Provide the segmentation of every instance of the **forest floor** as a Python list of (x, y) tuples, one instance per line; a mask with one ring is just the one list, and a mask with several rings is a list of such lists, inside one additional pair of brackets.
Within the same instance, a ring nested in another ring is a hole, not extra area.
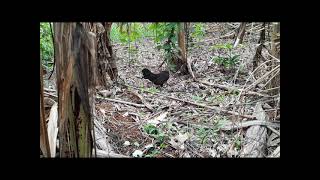
[[(280, 125), (279, 121), (280, 107), (277, 103), (279, 97), (263, 96), (262, 85), (257, 85), (249, 90), (258, 94), (239, 93), (239, 89), (244, 89), (254, 82), (254, 78), (249, 78), (253, 70), (251, 62), (255, 54), (259, 37), (259, 27), (249, 27), (242, 46), (238, 46), (231, 52), (235, 55), (240, 55), (240, 62), (234, 70), (229, 71), (216, 64), (212, 58), (217, 56), (217, 52), (211, 49), (212, 45), (229, 43), (233, 44), (235, 38), (227, 35), (234, 33), (235, 28), (233, 23), (206, 23), (205, 28), (205, 36), (199, 40), (195, 39), (193, 46), (189, 47), (187, 58), (192, 60), (193, 71), (198, 81), (194, 81), (190, 75), (182, 75), (170, 72), (170, 78), (161, 89), (146, 79), (142, 79), (141, 69), (147, 68), (154, 72), (159, 72), (163, 70), (168, 70), (165, 62), (159, 70), (159, 66), (164, 61), (164, 51), (158, 51), (152, 39), (146, 38), (130, 45), (137, 47), (137, 51), (128, 55), (128, 45), (114, 44), (113, 48), (118, 59), (117, 64), (120, 79), (127, 85), (119, 86), (111, 85), (108, 91), (100, 91), (106, 94), (97, 92), (96, 109), (96, 119), (101, 122), (106, 130), (107, 138), (114, 152), (125, 156), (162, 157), (240, 157), (246, 144), (246, 131), (251, 126), (242, 126), (236, 123), (251, 121), (254, 117), (256, 106), (260, 103), (269, 120), (274, 126), (273, 130), (265, 128), (267, 136), (266, 147), (263, 156), (269, 156), (280, 144)], [(107, 99), (114, 99), (124, 101), (123, 103), (114, 102)], [(234, 88), (238, 90), (228, 90), (224, 87)], [(124, 102), (134, 103), (128, 105)], [(240, 116), (234, 114), (239, 112)]]

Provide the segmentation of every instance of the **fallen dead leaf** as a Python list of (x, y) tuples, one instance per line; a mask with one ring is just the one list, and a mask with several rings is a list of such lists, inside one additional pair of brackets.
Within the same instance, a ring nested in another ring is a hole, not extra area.
[(179, 133), (179, 134), (171, 138), (169, 142), (172, 146), (173, 147), (176, 149), (184, 150), (185, 149), (184, 144), (184, 142), (188, 139), (188, 135), (187, 133), (183, 134)]
[(168, 121), (166, 118), (166, 117), (168, 113), (167, 111), (163, 113), (162, 113), (158, 116), (152, 119), (147, 121), (149, 124), (158, 125), (159, 123)]

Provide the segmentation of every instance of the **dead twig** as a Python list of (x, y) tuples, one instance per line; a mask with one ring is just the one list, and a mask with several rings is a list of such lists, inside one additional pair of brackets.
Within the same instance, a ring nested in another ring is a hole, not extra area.
[(115, 99), (105, 98), (100, 97), (96, 97), (97, 99), (101, 99), (109, 101), (114, 102), (125, 104), (127, 104), (133, 106), (142, 108), (146, 107), (146, 106), (142, 104), (138, 104), (125, 101)]
[(265, 74), (260, 78), (250, 85), (245, 89), (244, 90), (244, 91), (248, 91), (250, 89), (254, 87), (261, 82), (272, 73), (277, 70), (278, 70), (279, 67), (280, 69), (280, 65), (277, 66), (270, 71)]
[(56, 92), (56, 90), (52, 89), (44, 88), (45, 91)]
[(46, 95), (51, 96), (55, 98), (59, 98), (58, 97), (57, 95), (46, 92), (43, 92), (45, 96)]
[(272, 127), (271, 126), (267, 126), (269, 129), (280, 137), (280, 132), (276, 130)]
[(129, 90), (132, 94), (139, 98), (143, 104), (144, 104), (146, 108), (150, 110), (152, 112), (154, 110), (150, 104), (148, 103), (147, 102), (143, 96), (139, 94), (137, 94), (139, 93), (131, 90)]

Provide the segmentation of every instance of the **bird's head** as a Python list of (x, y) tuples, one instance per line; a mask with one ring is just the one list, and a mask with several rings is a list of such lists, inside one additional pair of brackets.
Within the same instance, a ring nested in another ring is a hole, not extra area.
[(144, 77), (149, 76), (147, 75), (151, 74), (151, 71), (145, 68), (142, 70), (142, 72)]

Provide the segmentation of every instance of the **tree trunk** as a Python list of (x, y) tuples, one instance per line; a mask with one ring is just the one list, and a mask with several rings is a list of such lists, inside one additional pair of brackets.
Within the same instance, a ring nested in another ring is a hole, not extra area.
[(182, 74), (187, 74), (189, 73), (188, 68), (186, 53), (185, 35), (185, 32), (183, 23), (178, 23), (178, 38), (179, 54), (180, 58), (181, 56), (181, 61), (180, 70)]
[[(277, 58), (278, 59), (280, 59), (280, 23), (274, 23), (272, 24), (271, 41), (271, 55)], [(267, 86), (268, 88), (269, 89), (277, 87), (280, 87), (280, 72), (276, 71), (270, 75), (274, 78), (269, 82)], [(280, 93), (280, 89), (276, 89), (269, 91), (269, 94), (271, 95), (275, 95), (279, 93)], [(272, 69), (280, 64), (280, 62), (274, 60), (271, 64), (271, 69)]]
[[(258, 42), (259, 44), (259, 46), (257, 47), (255, 55), (253, 59), (253, 70), (254, 70), (258, 67), (261, 62), (263, 62), (262, 51), (263, 45), (265, 41), (265, 23), (263, 23), (262, 26), (263, 29), (260, 34), (260, 38)], [(255, 75), (257, 75), (256, 73)]]
[(112, 48), (110, 37), (110, 32), (112, 23), (110, 22), (106, 22), (108, 23), (101, 22), (103, 23), (95, 23), (97, 38), (97, 48), (98, 74), (98, 79), (99, 85), (105, 87), (107, 90), (107, 78), (106, 74), (107, 72), (109, 76), (112, 81), (116, 81), (118, 74), (118, 72), (116, 64), (116, 59), (113, 53)]
[(89, 97), (88, 93), (91, 79), (89, 77), (93, 72), (90, 66), (95, 56), (95, 46), (92, 45), (94, 40), (92, 34), (90, 35), (85, 29), (81, 23), (54, 23), (55, 48), (55, 52), (58, 93), (59, 139), (60, 157), (91, 157), (93, 142), (91, 134), (92, 125), (91, 120), (91, 108), (89, 102)]
[(238, 30), (238, 34), (236, 40), (235, 40), (233, 48), (237, 47), (238, 44), (242, 44), (244, 35), (245, 35), (245, 28), (247, 23), (246, 22), (242, 22), (240, 25), (239, 29)]
[(113, 53), (112, 47), (111, 43), (110, 34), (112, 23), (113, 22), (107, 22), (104, 24), (105, 30), (105, 38), (106, 46), (108, 50), (110, 56), (107, 56), (108, 64), (107, 68), (107, 72), (110, 77), (112, 81), (116, 81), (118, 76), (118, 72), (116, 64), (116, 59)]

